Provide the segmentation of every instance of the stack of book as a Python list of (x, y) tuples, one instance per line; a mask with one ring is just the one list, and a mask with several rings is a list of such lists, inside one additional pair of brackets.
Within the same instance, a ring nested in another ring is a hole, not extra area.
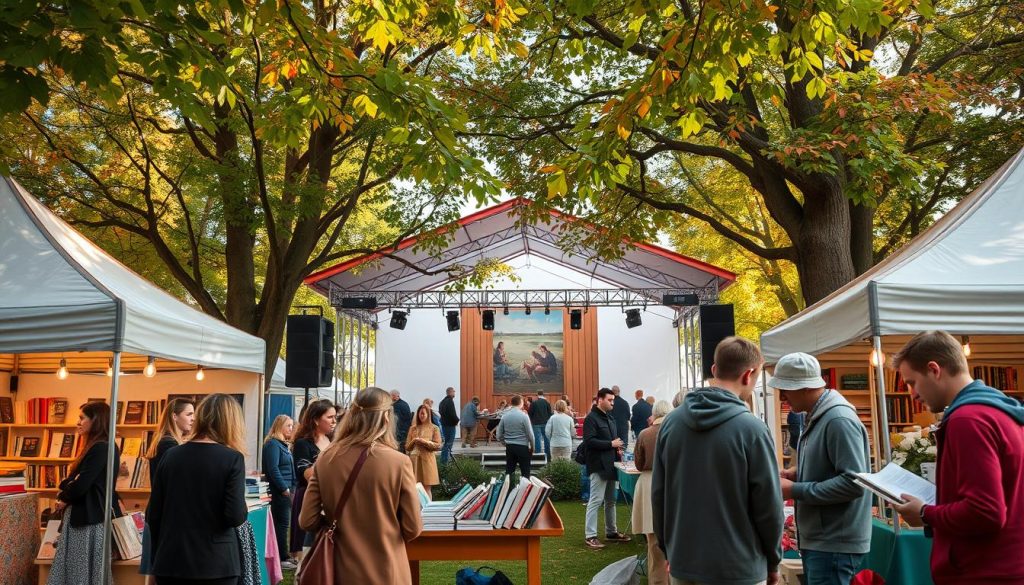
[[(65, 422), (68, 404), (68, 399), (60, 397), (52, 398), (34, 398), (27, 401), (16, 401), (14, 408), (14, 422), (21, 424), (61, 424)], [(0, 405), (0, 413), (5, 419), (10, 418), (9, 411), (10, 406), (5, 403)]]
[(500, 479), (493, 478), (488, 482), (471, 488), (466, 484), (450, 502), (431, 502), (419, 485), (424, 522), (424, 530), (470, 530), (521, 529), (531, 527), (550, 495), (552, 489), (550, 485), (536, 477), (522, 478), (514, 485), (510, 475)]
[(25, 470), (25, 486), (28, 488), (57, 488), (62, 480), (67, 478), (69, 465), (65, 464), (59, 465), (54, 465), (28, 464)]
[(260, 480), (256, 477), (245, 477), (246, 487), (246, 500), (247, 506), (250, 511), (269, 503), (271, 499), (269, 492), (269, 483), (265, 481)]
[(21, 463), (0, 462), (0, 495), (4, 495), (16, 493), (21, 493), (25, 491), (25, 464)]
[(112, 523), (112, 531), (118, 555), (122, 560), (134, 559), (142, 555), (142, 535), (145, 521), (143, 512), (135, 512), (115, 519)]
[(842, 388), (840, 390), (869, 390), (869, 378), (867, 373), (859, 374), (852, 373), (843, 375), (840, 378)]
[(121, 457), (116, 482), (116, 490), (150, 488), (149, 475), (149, 460), (144, 456), (147, 448), (146, 441), (141, 438), (122, 438), (120, 442)]

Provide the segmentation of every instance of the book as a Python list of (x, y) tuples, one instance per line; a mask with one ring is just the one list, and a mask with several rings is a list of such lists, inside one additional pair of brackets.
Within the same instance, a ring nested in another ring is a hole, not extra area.
[(143, 442), (141, 438), (134, 437), (130, 438), (125, 438), (123, 442), (122, 451), (122, 456), (138, 457), (142, 455), (142, 444)]
[(24, 437), (22, 441), (19, 456), (22, 457), (35, 457), (39, 456), (40, 441), (40, 437)]
[(123, 424), (130, 425), (135, 425), (142, 424), (145, 408), (145, 401), (128, 401), (123, 420)]
[(14, 407), (14, 400), (9, 396), (0, 396), (0, 423), (12, 424), (15, 422)]
[(61, 520), (47, 520), (45, 530), (37, 556), (38, 559), (54, 559), (56, 552), (56, 546), (61, 525)]
[(68, 398), (59, 397), (50, 399), (49, 406), (49, 423), (54, 424), (62, 424), (65, 422), (68, 403)]
[(536, 487), (526, 478), (520, 478), (520, 488), (517, 493), (509, 512), (506, 516), (505, 520), (500, 527), (508, 529), (513, 528), (515, 521), (529, 496), (530, 492)]
[(900, 497), (903, 493), (917, 497), (927, 504), (934, 504), (936, 495), (935, 485), (894, 463), (889, 463), (880, 471), (876, 473), (856, 473), (853, 481), (891, 503), (902, 504), (906, 502)]
[(62, 441), (58, 457), (63, 458), (69, 458), (74, 457), (74, 448), (76, 439), (76, 435), (72, 433), (64, 433), (62, 439)]
[(47, 451), (46, 457), (53, 458), (59, 457), (65, 433), (51, 432), (50, 435), (50, 440)]

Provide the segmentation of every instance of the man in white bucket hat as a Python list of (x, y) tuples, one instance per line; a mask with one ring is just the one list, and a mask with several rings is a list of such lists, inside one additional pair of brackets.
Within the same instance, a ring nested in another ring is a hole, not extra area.
[(781, 472), (782, 498), (795, 500), (798, 537), (807, 585), (848, 585), (870, 547), (871, 525), (871, 499), (869, 494), (851, 480), (853, 473), (870, 471), (868, 435), (853, 406), (837, 390), (827, 389), (818, 362), (813, 356), (799, 352), (786, 355), (778, 361), (768, 385), (778, 390), (780, 399), (788, 403), (794, 412), (807, 412), (807, 422), (797, 448), (797, 465)]

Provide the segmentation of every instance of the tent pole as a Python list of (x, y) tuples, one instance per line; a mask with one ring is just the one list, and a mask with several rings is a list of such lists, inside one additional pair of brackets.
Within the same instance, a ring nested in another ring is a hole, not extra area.
[(339, 393), (339, 388), (337, 370), (337, 365), (341, 358), (341, 353), (340, 349), (342, 332), (341, 328), (340, 309), (335, 308), (335, 329), (336, 331), (334, 353), (335, 357), (334, 366), (332, 369), (332, 374), (334, 385), (334, 404), (341, 404)]
[(348, 345), (346, 353), (348, 364), (347, 370), (349, 378), (347, 379), (351, 389), (355, 379), (351, 377), (354, 370), (354, 345), (355, 341), (354, 330), (354, 323), (351, 316), (346, 317), (348, 332)]
[(362, 375), (363, 371), (362, 364), (362, 349), (363, 322), (362, 318), (358, 318), (358, 327), (356, 335), (356, 339), (357, 343), (356, 348), (356, 387), (362, 387)]
[(111, 573), (112, 521), (112, 490), (115, 476), (114, 463), (116, 452), (116, 439), (117, 403), (119, 386), (121, 355), (121, 351), (114, 351), (113, 355), (110, 397), (109, 403), (111, 415), (109, 419), (107, 455), (105, 486), (103, 537), (104, 541), (102, 563), (101, 568), (104, 582)]
[[(879, 419), (878, 426), (883, 455), (886, 464), (890, 463), (892, 459), (890, 440), (888, 428), (889, 423), (887, 410), (884, 365), (882, 357), (881, 337), (875, 334), (872, 338), (874, 354), (876, 358), (875, 370)], [(899, 521), (895, 518), (897, 517), (893, 510), (894, 526), (894, 532), (897, 536), (900, 531)]]

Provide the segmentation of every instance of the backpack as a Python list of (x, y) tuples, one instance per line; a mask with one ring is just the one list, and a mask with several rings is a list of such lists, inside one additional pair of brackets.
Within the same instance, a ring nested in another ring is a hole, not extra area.
[(585, 441), (579, 444), (576, 448), (573, 454), (573, 460), (577, 463), (581, 465), (586, 465), (586, 445)]

